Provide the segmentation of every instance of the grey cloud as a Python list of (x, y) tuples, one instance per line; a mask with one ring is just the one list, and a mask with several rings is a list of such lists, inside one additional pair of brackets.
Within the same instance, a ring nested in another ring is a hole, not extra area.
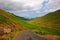
[(53, 11), (59, 9), (60, 9), (60, 0), (50, 0), (50, 2), (48, 3), (46, 7), (48, 8), (45, 10), (49, 11)]
[[(22, 2), (14, 2), (11, 0), (0, 0), (0, 8), (7, 10), (14, 11), (19, 11), (28, 10), (32, 10), (34, 8), (30, 6), (23, 6), (26, 4)], [(40, 12), (40, 8), (46, 7), (46, 9), (41, 9), (48, 12), (51, 10), (55, 10), (60, 8), (60, 0), (49, 0), (49, 1), (46, 5), (46, 6), (41, 7), (41, 5), (45, 5), (43, 4), (39, 5), (39, 6), (40, 7), (37, 7)], [(45, 1), (46, 0), (44, 0), (44, 1)], [(38, 2), (38, 4), (39, 4), (39, 3)], [(37, 5), (37, 6), (38, 6), (38, 5)]]
[(28, 6), (29, 7), (24, 7), (24, 3), (20, 2), (18, 2), (18, 3), (6, 0), (4, 1), (5, 0), (0, 0), (0, 8), (7, 10), (19, 11), (17, 10), (21, 11), (26, 10), (31, 10), (32, 8)]

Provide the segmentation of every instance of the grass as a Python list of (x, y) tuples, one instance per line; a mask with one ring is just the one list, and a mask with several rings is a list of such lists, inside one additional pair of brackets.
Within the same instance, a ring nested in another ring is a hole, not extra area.
[(60, 32), (52, 28), (44, 27), (40, 28), (43, 30), (48, 34), (59, 35), (60, 37)]
[(60, 36), (60, 31), (56, 30), (52, 28), (44, 27), (40, 27), (40, 28), (36, 30), (37, 29), (33, 30), (34, 32), (39, 34), (42, 35), (49, 34), (56, 35)]
[(7, 22), (7, 20), (4, 16), (0, 15), (0, 21), (3, 22)]

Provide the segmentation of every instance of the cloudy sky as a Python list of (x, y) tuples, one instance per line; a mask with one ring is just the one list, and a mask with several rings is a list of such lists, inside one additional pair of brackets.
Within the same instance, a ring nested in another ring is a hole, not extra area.
[(0, 8), (13, 13), (16, 15), (23, 17), (30, 18), (32, 18), (45, 15), (46, 14), (49, 12), (54, 11), (60, 9), (60, 0), (0, 0)]

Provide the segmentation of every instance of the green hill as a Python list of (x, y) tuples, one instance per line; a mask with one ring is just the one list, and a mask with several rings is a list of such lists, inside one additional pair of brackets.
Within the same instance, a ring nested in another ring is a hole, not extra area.
[[(27, 29), (28, 28), (24, 28), (26, 27), (22, 25), (15, 22), (13, 22), (15, 21), (11, 19), (13, 18), (9, 18), (13, 16), (14, 15), (1, 9), (0, 10), (0, 34), (1, 36), (1, 32), (6, 38), (7, 37), (11, 40), (12, 40), (13, 37), (17, 34), (18, 34), (19, 31), (22, 31)], [(4, 29), (3, 34), (1, 31), (1, 26), (3, 31)], [(11, 31), (10, 32), (10, 30), (11, 30)]]
[[(55, 32), (59, 31), (60, 33), (60, 10), (58, 10), (54, 12), (51, 12), (47, 14), (44, 16), (35, 18), (29, 21), (27, 21), (31, 24), (39, 26), (40, 28), (43, 27), (45, 29), (50, 31), (51, 28), (51, 32), (54, 30), (58, 30)], [(50, 28), (50, 29), (49, 30), (49, 28)], [(59, 35), (60, 35), (60, 34), (59, 33)]]
[[(38, 25), (36, 23), (33, 24), (33, 23), (32, 24), (29, 23), (17, 16), (9, 12), (4, 11), (4, 10), (0, 9), (0, 27), (2, 27), (3, 29), (6, 29), (5, 31), (7, 30), (8, 31), (7, 33), (2, 34), (5, 36), (10, 38), (10, 40), (12, 40), (12, 39), (14, 36), (17, 35), (20, 31), (23, 31), (23, 30), (30, 30), (36, 33), (41, 35), (42, 34), (43, 35), (43, 34), (53, 34), (53, 35), (59, 35), (60, 36), (60, 32), (54, 29), (52, 29), (44, 26), (44, 27), (41, 26), (41, 27), (38, 27)], [(11, 29), (11, 32), (8, 30)], [(33, 22), (35, 21), (36, 22), (35, 20)], [(38, 18), (39, 19), (39, 18)], [(35, 25), (34, 24), (35, 24)], [(0, 30), (1, 31), (1, 30)], [(9, 33), (8, 32), (9, 32)]]
[[(0, 9), (0, 21), (4, 21), (2, 22), (6, 21), (7, 23), (8, 20), (13, 22), (11, 23), (15, 22), (14, 23), (24, 26), (29, 29), (36, 29), (36, 26), (28, 23), (23, 20), (21, 20), (23, 19), (13, 14)], [(3, 18), (3, 19), (2, 20), (2, 18)]]
[[(28, 30), (29, 29), (29, 30), (35, 30), (35, 29), (38, 30), (37, 26), (34, 25), (32, 25), (24, 21), (24, 20), (23, 20), (22, 19), (11, 13), (4, 11), (4, 10), (0, 9), (0, 29), (2, 27), (3, 29), (6, 29), (6, 30), (11, 29), (12, 32), (10, 32), (10, 34), (7, 33), (7, 35), (5, 35), (6, 33), (2, 34), (8, 37), (9, 36), (11, 40), (11, 38), (13, 38), (13, 36), (15, 36), (19, 31)], [(9, 32), (9, 31), (8, 32)]]

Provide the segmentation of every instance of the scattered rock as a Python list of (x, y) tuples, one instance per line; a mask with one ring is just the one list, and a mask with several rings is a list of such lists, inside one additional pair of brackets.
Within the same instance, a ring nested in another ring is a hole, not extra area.
[(0, 27), (0, 35), (1, 37), (4, 33), (4, 28), (2, 27)]

